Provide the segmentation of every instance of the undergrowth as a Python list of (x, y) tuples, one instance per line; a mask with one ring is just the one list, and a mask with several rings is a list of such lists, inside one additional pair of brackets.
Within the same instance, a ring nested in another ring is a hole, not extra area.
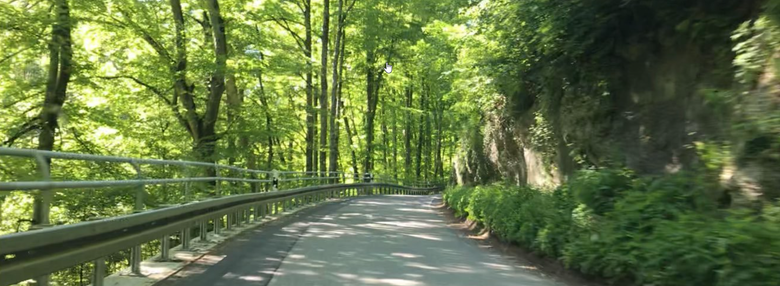
[(601, 277), (616, 285), (733, 286), (741, 285), (772, 286), (780, 285), (780, 204), (769, 204), (759, 213), (754, 210), (739, 209), (721, 210), (705, 195), (710, 187), (694, 176), (685, 173), (656, 178), (637, 178), (628, 173), (613, 170), (581, 172), (567, 184), (547, 193), (528, 187), (509, 186), (500, 184), (474, 187), (453, 187), (446, 191), (444, 199), (457, 215), (472, 219), (504, 240), (521, 245), (544, 255), (558, 259), (568, 267), (589, 275)]

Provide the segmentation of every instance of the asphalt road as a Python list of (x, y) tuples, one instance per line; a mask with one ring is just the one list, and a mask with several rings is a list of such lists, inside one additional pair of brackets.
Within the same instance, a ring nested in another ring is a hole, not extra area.
[(157, 284), (162, 286), (177, 285), (195, 286), (200, 285), (261, 285), (278, 286), (299, 285), (303, 286), (318, 285), (383, 285), (406, 286), (441, 285), (473, 285), (500, 286), (504, 285), (543, 286), (560, 285), (530, 270), (521, 268), (489, 250), (481, 249), (478, 245), (446, 226), (443, 217), (430, 207), (433, 196), (374, 196), (327, 204), (302, 211), (291, 217), (277, 221), (257, 229), (245, 232), (198, 261), (189, 265), (172, 277)]

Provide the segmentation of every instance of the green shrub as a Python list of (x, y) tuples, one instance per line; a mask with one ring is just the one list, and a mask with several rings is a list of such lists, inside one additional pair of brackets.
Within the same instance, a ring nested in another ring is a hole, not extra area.
[(633, 178), (625, 172), (610, 170), (582, 172), (569, 184), (550, 192), (543, 192), (527, 187), (492, 185), (473, 188), (451, 188), (445, 194), (445, 201), (459, 214), (474, 219), (503, 239), (519, 244), (549, 256), (561, 259), (567, 266), (588, 274), (600, 276), (618, 285), (732, 286), (743, 285), (780, 285), (780, 205), (776, 204), (763, 207), (763, 214), (757, 215), (754, 210), (718, 210), (709, 195), (715, 187), (701, 177), (690, 173), (682, 173), (655, 178)]
[(573, 190), (577, 199), (592, 209), (597, 215), (601, 215), (611, 210), (614, 204), (626, 190), (630, 189), (633, 181), (630, 172), (626, 171), (606, 169), (607, 170), (583, 170), (578, 172), (569, 184), (569, 188)]

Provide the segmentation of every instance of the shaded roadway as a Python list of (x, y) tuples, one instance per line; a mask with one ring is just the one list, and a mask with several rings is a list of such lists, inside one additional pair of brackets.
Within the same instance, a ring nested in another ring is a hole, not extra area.
[(439, 199), (431, 196), (374, 196), (329, 203), (299, 212), (292, 216), (241, 234), (157, 285), (163, 286), (176, 285), (196, 286), (201, 285), (263, 285), (276, 286), (299, 285), (385, 285), (408, 286), (441, 285), (496, 285), (546, 286), (561, 285), (530, 270), (520, 268), (499, 255), (484, 249), (447, 226), (443, 217), (430, 207), (432, 200)]

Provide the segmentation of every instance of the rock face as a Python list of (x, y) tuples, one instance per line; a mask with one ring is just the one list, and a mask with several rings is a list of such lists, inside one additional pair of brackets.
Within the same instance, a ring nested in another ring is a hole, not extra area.
[(551, 188), (560, 184), (560, 179), (556, 176), (554, 163), (545, 159), (544, 155), (531, 144), (527, 134), (527, 128), (523, 128), (521, 124), (515, 121), (496, 114), (491, 114), (487, 116), (482, 130), (471, 130), (467, 139), (462, 146), (462, 150), (454, 160), (454, 166), (455, 178), (458, 184), (466, 185), (500, 180), (512, 182), (517, 185), (529, 185), (542, 188)]

